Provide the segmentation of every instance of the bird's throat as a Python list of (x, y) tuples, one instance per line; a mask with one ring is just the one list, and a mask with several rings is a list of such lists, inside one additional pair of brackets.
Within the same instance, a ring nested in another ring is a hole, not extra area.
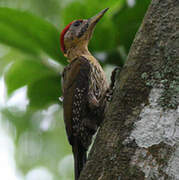
[(75, 59), (81, 56), (85, 56), (83, 57), (88, 56), (93, 56), (91, 54), (86, 46), (81, 46), (83, 47), (75, 46), (77, 47), (73, 47), (67, 50), (66, 57), (67, 57), (69, 62), (70, 62)]

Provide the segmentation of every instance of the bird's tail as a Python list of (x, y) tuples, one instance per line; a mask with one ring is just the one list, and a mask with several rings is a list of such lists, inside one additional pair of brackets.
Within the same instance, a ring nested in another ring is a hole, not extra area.
[(76, 138), (76, 139), (72, 147), (74, 159), (75, 176), (75, 180), (79, 180), (78, 179), (80, 175), (80, 173), (86, 161), (86, 150), (82, 145), (80, 141)]

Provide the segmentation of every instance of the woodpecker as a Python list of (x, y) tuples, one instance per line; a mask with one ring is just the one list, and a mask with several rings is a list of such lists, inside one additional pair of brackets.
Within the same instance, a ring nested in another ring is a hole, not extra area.
[(87, 157), (87, 151), (92, 140), (92, 137), (95, 133), (100, 124), (103, 119), (104, 110), (106, 102), (105, 94), (109, 87), (103, 70), (101, 66), (97, 60), (92, 56), (88, 49), (88, 43), (92, 36), (94, 30), (97, 23), (108, 9), (106, 8), (92, 18), (82, 20), (82, 19), (73, 21), (65, 27), (60, 36), (61, 49), (65, 57), (67, 57), (69, 64), (64, 68), (62, 76), (62, 84), (63, 102), (64, 118), (68, 140), (71, 145), (74, 158), (75, 176), (75, 180), (79, 178), (80, 173), (86, 161)]

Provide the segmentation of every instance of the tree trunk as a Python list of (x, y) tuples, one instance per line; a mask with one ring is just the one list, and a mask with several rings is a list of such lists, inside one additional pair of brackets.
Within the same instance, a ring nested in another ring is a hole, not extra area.
[(148, 10), (141, 26), (136, 36), (124, 67), (122, 71), (116, 75), (116, 79), (115, 88), (112, 100), (108, 105), (105, 116), (105, 120), (100, 128), (93, 146), (90, 152), (88, 160), (80, 176), (80, 180), (134, 180), (153, 179), (157, 180), (174, 179), (179, 179), (179, 110), (178, 106), (179, 100), (179, 83), (178, 85), (179, 61), (179, 0), (153, 0)]

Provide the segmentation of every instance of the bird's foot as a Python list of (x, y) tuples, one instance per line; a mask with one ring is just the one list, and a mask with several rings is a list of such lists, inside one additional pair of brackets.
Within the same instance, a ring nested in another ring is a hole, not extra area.
[(111, 77), (111, 81), (110, 86), (106, 93), (106, 98), (109, 103), (112, 99), (113, 93), (115, 89), (115, 87), (116, 75), (119, 74), (122, 68), (120, 67), (116, 67), (112, 72)]

